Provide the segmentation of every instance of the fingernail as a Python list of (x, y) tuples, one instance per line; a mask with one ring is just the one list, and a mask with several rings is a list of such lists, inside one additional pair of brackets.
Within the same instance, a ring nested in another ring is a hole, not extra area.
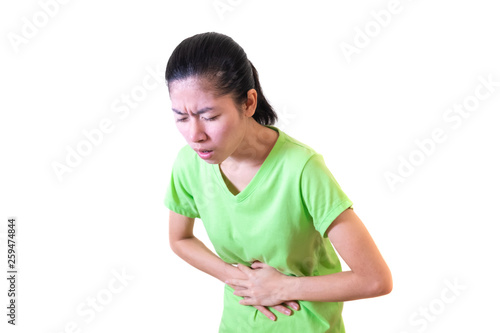
[(291, 311), (289, 310), (285, 310), (285, 313), (288, 315), (292, 314), (291, 313)]
[(273, 316), (269, 316), (270, 319), (274, 321), (275, 319), (275, 317)]
[(292, 304), (292, 308), (295, 308), (293, 309), (298, 310), (299, 306), (298, 308), (298, 305), (294, 304), (293, 306)]

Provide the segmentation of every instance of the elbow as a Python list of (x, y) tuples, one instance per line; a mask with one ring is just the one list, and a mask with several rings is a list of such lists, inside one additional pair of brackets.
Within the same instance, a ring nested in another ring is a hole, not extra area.
[(184, 250), (188, 245), (185, 241), (195, 238), (193, 237), (186, 237), (184, 238), (169, 238), (169, 244), (171, 249), (177, 256), (182, 257)]
[(179, 249), (179, 246), (182, 242), (183, 238), (176, 235), (169, 235), (169, 242), (170, 248), (173, 252), (177, 254)]
[(176, 253), (175, 246), (174, 247), (175, 243), (171, 241), (169, 242), (170, 248), (174, 253)]
[(392, 278), (388, 278), (384, 280), (380, 282), (379, 281), (376, 291), (376, 296), (381, 296), (389, 294), (392, 291), (393, 287)]
[(179, 242), (176, 240), (172, 240), (172, 238), (169, 242), (170, 248), (175, 254), (179, 255), (179, 250), (178, 246)]
[(369, 293), (371, 298), (372, 297), (376, 297), (386, 295), (390, 293), (392, 291), (393, 287), (393, 283), (392, 276), (389, 270), (386, 270), (388, 271), (384, 273), (379, 275), (372, 279), (371, 283), (369, 284), (371, 285)]

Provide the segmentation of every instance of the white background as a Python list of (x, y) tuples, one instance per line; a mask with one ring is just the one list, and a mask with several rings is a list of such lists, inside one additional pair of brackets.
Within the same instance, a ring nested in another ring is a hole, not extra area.
[[(61, 332), (73, 321), (80, 332), (216, 332), (222, 311), (223, 283), (188, 265), (171, 251), (168, 241), (168, 209), (162, 204), (174, 157), (185, 141), (175, 128), (166, 87), (151, 79), (148, 70), (157, 70), (160, 82), (167, 61), (174, 47), (185, 38), (200, 32), (215, 31), (228, 34), (243, 47), (259, 72), (265, 94), (281, 116), (278, 127), (323, 154), (328, 165), (372, 235), (392, 271), (395, 287), (390, 295), (345, 303), (344, 320), (348, 333), (485, 332), (497, 327), (499, 287), (497, 227), (499, 193), (499, 85), (457, 126), (443, 118), (448, 109), (473, 97), (481, 76), (500, 82), (500, 21), (493, 0), (457, 1), (401, 0), (398, 10), (382, 28), (370, 13), (387, 9), (391, 1), (219, 1), (232, 6), (223, 13), (216, 11), (213, 1), (70, 1), (55, 8), (54, 1), (3, 1), (0, 10), (1, 33), (0, 206), (1, 277), (6, 275), (6, 224), (10, 215), (18, 218), (18, 326), (7, 325), (7, 280), (0, 282), (1, 332)], [(67, 152), (87, 140), (82, 132), (95, 130), (107, 118), (114, 128), (74, 167), (59, 179), (52, 164), (66, 164)], [(123, 96), (139, 92), (144, 80), (155, 86), (126, 114), (115, 112)], [(406, 160), (424, 156), (416, 167), (391, 188), (385, 176), (388, 171), (397, 175), (401, 157)], [(428, 140), (437, 127), (447, 135), (428, 155), (419, 154), (415, 140)], [(89, 310), (88, 300), (97, 297), (106, 302), (92, 317), (79, 315), (77, 308)], [(107, 291), (109, 283), (118, 288), (113, 272), (124, 272), (132, 278), (117, 293)], [(348, 58), (341, 50), (342, 42), (354, 46), (363, 46)], [(212, 249), (199, 219), (194, 233)], [(371, 28), (368, 45), (360, 45), (360, 30)], [(43, 3), (51, 4), (51, 17), (43, 12)], [(446, 281), (463, 286), (453, 293)], [(419, 313), (430, 308), (428, 318)]]

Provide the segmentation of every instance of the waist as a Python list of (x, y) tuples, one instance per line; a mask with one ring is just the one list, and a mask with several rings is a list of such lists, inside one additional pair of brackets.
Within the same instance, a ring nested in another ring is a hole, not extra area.
[(301, 309), (297, 311), (292, 309), (293, 313), (290, 317), (270, 307), (267, 308), (276, 316), (276, 321), (272, 321), (254, 307), (239, 304), (239, 301), (244, 298), (233, 294), (234, 289), (225, 284), (224, 293), (224, 307), (219, 332), (265, 332), (321, 332), (345, 333), (342, 317), (343, 302), (316, 302), (297, 300)]

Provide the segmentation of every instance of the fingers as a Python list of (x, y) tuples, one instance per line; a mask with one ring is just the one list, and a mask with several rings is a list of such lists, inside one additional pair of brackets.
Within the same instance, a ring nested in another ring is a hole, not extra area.
[(294, 301), (287, 301), (283, 303), (292, 308), (295, 310), (299, 310), (300, 308), (300, 306), (298, 302)]
[(272, 312), (267, 309), (267, 307), (261, 306), (253, 306), (257, 309), (267, 317), (271, 320), (275, 321), (276, 319), (276, 318)]
[[(266, 307), (264, 306), (255, 306), (257, 305), (253, 306), (259, 311), (262, 313), (271, 320), (275, 321), (276, 319), (275, 315)], [(293, 313), (292, 312), (291, 310), (282, 305), (276, 305), (271, 307), (278, 311), (280, 311), (279, 312), (289, 316)], [(289, 303), (294, 303), (293, 301), (289, 301), (282, 304)]]
[(246, 280), (236, 279), (228, 279), (224, 281), (224, 283), (232, 287), (235, 289), (247, 288), (247, 282)]
[(248, 297), (247, 295), (248, 291), (245, 289), (238, 288), (240, 289), (235, 289), (235, 291), (233, 293), (234, 295), (242, 297)]
[(238, 264), (237, 266), (242, 272), (246, 273), (250, 273), (252, 270), (252, 269), (243, 264)]
[(251, 297), (241, 296), (244, 297), (243, 299), (239, 301), (239, 304), (247, 306), (250, 305), (254, 305), (251, 303), (256, 303), (254, 302), (249, 298)]
[(273, 308), (282, 313), (289, 316), (292, 314), (292, 311), (288, 308), (282, 305), (275, 305), (277, 306), (272, 306)]

